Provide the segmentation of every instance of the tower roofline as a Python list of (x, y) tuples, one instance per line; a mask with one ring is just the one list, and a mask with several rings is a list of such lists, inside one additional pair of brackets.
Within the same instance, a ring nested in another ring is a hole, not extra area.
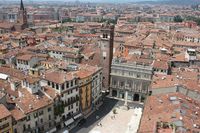
[(24, 7), (23, 0), (21, 0), (20, 9), (20, 10), (24, 10)]

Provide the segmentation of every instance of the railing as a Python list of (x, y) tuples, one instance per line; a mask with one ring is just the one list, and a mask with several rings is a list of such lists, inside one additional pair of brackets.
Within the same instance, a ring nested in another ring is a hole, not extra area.
[(142, 93), (146, 94), (147, 92), (148, 94), (148, 89), (144, 90), (140, 89), (135, 89), (134, 87), (130, 87), (126, 86), (127, 87), (123, 86), (115, 85), (110, 85), (111, 88), (122, 90), (127, 90), (131, 92)]
[(112, 61), (112, 65), (114, 65), (126, 67), (130, 68), (130, 67), (134, 68), (143, 69), (147, 69), (151, 70), (153, 67), (150, 65), (143, 64), (133, 63), (122, 62)]
[(73, 99), (65, 104), (65, 106), (68, 106), (77, 102), (78, 100), (79, 102), (79, 97), (75, 97), (77, 98)]
[[(43, 132), (48, 131), (50, 129), (55, 127), (54, 122), (56, 121), (52, 120), (48, 120), (48, 122), (41, 123), (39, 124), (38, 122), (38, 125), (32, 128), (27, 128), (24, 130), (22, 131), (25, 133), (27, 133), (37, 131), (39, 133), (39, 132)], [(49, 122), (53, 123), (51, 124), (53, 125), (49, 128), (48, 129), (48, 130), (45, 128), (46, 126), (49, 127)]]
[(147, 80), (151, 81), (151, 78), (138, 77), (133, 75), (132, 76), (125, 74), (124, 75), (116, 73), (110, 73), (111, 77), (112, 75), (115, 76), (119, 76), (128, 78), (132, 78), (142, 80)]

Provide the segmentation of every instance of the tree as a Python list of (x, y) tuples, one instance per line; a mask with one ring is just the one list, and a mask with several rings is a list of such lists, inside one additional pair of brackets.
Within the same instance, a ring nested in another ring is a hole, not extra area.
[(197, 25), (200, 25), (200, 18), (193, 16), (188, 16), (187, 15), (186, 20), (193, 21), (197, 23)]
[(174, 22), (182, 22), (183, 20), (183, 18), (179, 15), (178, 15), (174, 17)]

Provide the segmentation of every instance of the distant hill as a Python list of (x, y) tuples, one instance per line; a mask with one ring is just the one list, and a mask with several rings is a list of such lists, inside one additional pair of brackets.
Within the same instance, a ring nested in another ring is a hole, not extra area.
[(200, 4), (200, 0), (164, 0), (163, 2), (167, 4), (172, 4), (181, 5), (179, 4), (184, 5), (193, 5)]
[(195, 5), (200, 4), (200, 0), (164, 0), (150, 1), (146, 0), (146, 1), (135, 2), (137, 3), (146, 4), (162, 4), (177, 5)]

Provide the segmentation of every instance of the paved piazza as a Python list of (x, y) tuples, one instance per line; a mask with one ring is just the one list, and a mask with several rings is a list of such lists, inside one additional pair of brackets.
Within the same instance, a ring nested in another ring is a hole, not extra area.
[(136, 108), (132, 108), (132, 106), (129, 110), (125, 110), (122, 106), (118, 107), (114, 107), (116, 110), (117, 114), (114, 115), (112, 110), (104, 117), (100, 120), (100, 122), (88, 133), (136, 133), (138, 128), (142, 113), (142, 109), (138, 107)]

